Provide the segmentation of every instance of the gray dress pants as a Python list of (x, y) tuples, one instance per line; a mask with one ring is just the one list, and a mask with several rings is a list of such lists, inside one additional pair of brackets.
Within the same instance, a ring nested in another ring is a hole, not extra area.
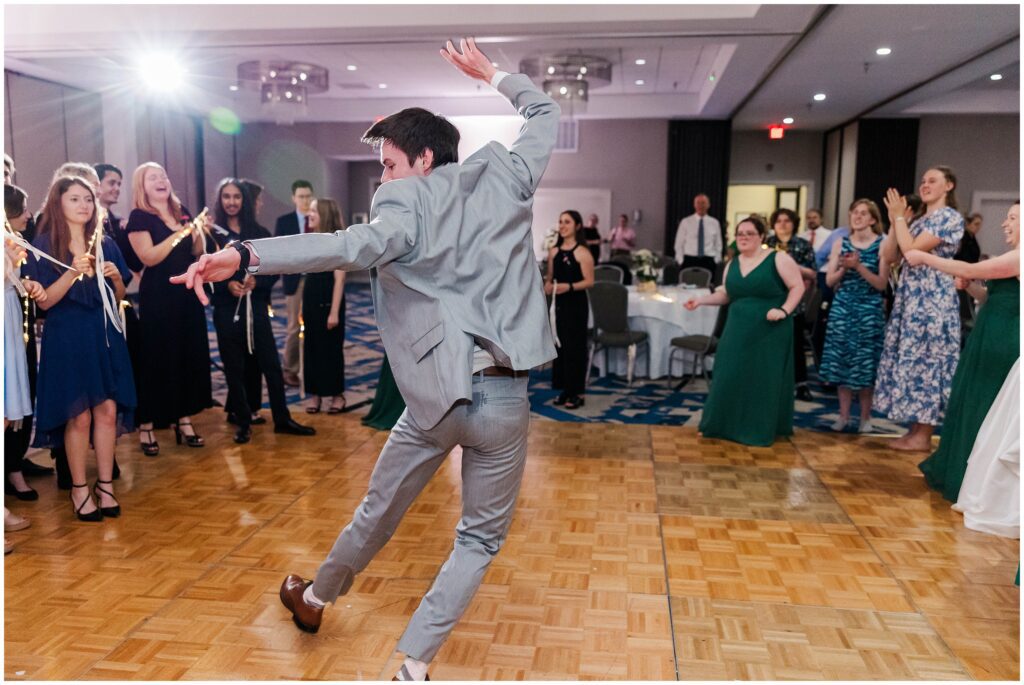
[(317, 573), (312, 592), (324, 602), (332, 602), (349, 590), (356, 574), (363, 570), (396, 530), (404, 514), (455, 446), (462, 445), (462, 518), (457, 526), (453, 550), (417, 609), (398, 644), (398, 649), (409, 657), (427, 662), (432, 660), (471, 601), (490, 562), (502, 546), (510, 525), (524, 470), (529, 420), (528, 378), (475, 375), (473, 381), (473, 402), (456, 404), (436, 426), (427, 431), (419, 427), (406, 410), (396, 424), (379, 457), (371, 477), (367, 495), (357, 509), (350, 524), (344, 529)]

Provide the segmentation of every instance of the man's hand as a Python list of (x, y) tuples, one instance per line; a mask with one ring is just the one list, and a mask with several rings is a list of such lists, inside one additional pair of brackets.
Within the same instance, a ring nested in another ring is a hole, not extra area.
[(204, 254), (197, 261), (190, 265), (186, 273), (169, 278), (170, 282), (176, 284), (183, 284), (188, 288), (194, 290), (199, 300), (204, 306), (209, 304), (209, 300), (203, 288), (205, 282), (220, 282), (230, 278), (240, 269), (241, 257), (236, 249), (225, 249), (213, 254)]
[(497, 70), (488, 57), (478, 49), (473, 38), (465, 38), (460, 41), (461, 54), (449, 39), (445, 47), (439, 51), (442, 57), (460, 71), (471, 78), (489, 83)]

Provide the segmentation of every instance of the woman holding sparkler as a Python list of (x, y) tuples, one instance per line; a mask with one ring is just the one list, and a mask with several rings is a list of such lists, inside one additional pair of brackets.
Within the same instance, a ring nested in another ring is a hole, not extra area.
[[(41, 345), (40, 364), (37, 382), (36, 431), (33, 447), (65, 446), (72, 478), (71, 502), (77, 517), (85, 522), (120, 516), (120, 507), (113, 493), (112, 476), (115, 444), (118, 434), (132, 431), (136, 394), (117, 304), (122, 298), (131, 275), (113, 239), (103, 236), (98, 221), (94, 189), (84, 179), (63, 176), (51, 186), (34, 245), (40, 254), (34, 254), (24, 268), (47, 290), (45, 299), (36, 299), (39, 307), (48, 311)], [(96, 452), (98, 479), (92, 490), (99, 500), (95, 502), (87, 487), (85, 461), (91, 440)]]
[(195, 431), (189, 418), (212, 405), (209, 343), (204, 309), (196, 298), (169, 283), (169, 276), (182, 272), (211, 246), (207, 241), (212, 220), (203, 213), (194, 221), (173, 191), (165, 170), (157, 163), (147, 162), (137, 167), (132, 176), (132, 209), (126, 227), (132, 246), (145, 267), (140, 286), (141, 357), (139, 417), (141, 449), (148, 456), (156, 456), (160, 450), (152, 430), (174, 424), (177, 443), (199, 448), (205, 444)]

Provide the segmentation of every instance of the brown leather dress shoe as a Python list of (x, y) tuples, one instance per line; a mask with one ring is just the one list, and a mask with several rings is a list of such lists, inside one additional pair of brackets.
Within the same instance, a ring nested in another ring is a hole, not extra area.
[(318, 632), (322, 619), (323, 607), (315, 607), (304, 601), (303, 594), (306, 588), (311, 585), (313, 581), (307, 581), (294, 573), (285, 578), (280, 589), (280, 598), (285, 607), (292, 613), (294, 623), (303, 631), (311, 633)]

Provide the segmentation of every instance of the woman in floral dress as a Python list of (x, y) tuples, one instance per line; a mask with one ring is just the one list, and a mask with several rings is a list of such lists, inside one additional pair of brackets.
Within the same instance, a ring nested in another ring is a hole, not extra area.
[[(892, 443), (893, 449), (923, 451), (931, 449), (931, 437), (935, 427), (942, 421), (960, 351), (960, 321), (957, 295), (952, 277), (926, 265), (912, 266), (904, 262), (901, 268), (894, 306), (886, 331), (884, 348), (878, 369), (875, 391), (875, 407), (894, 421), (912, 425), (906, 434)], [(964, 232), (964, 220), (956, 208), (956, 177), (948, 167), (938, 166), (927, 169), (922, 178), (919, 193), (926, 206), (925, 214), (908, 226), (905, 216), (906, 201), (895, 189), (889, 188), (885, 201), (892, 227), (883, 249), (891, 261), (912, 249), (932, 253), (941, 258), (953, 258)]]

